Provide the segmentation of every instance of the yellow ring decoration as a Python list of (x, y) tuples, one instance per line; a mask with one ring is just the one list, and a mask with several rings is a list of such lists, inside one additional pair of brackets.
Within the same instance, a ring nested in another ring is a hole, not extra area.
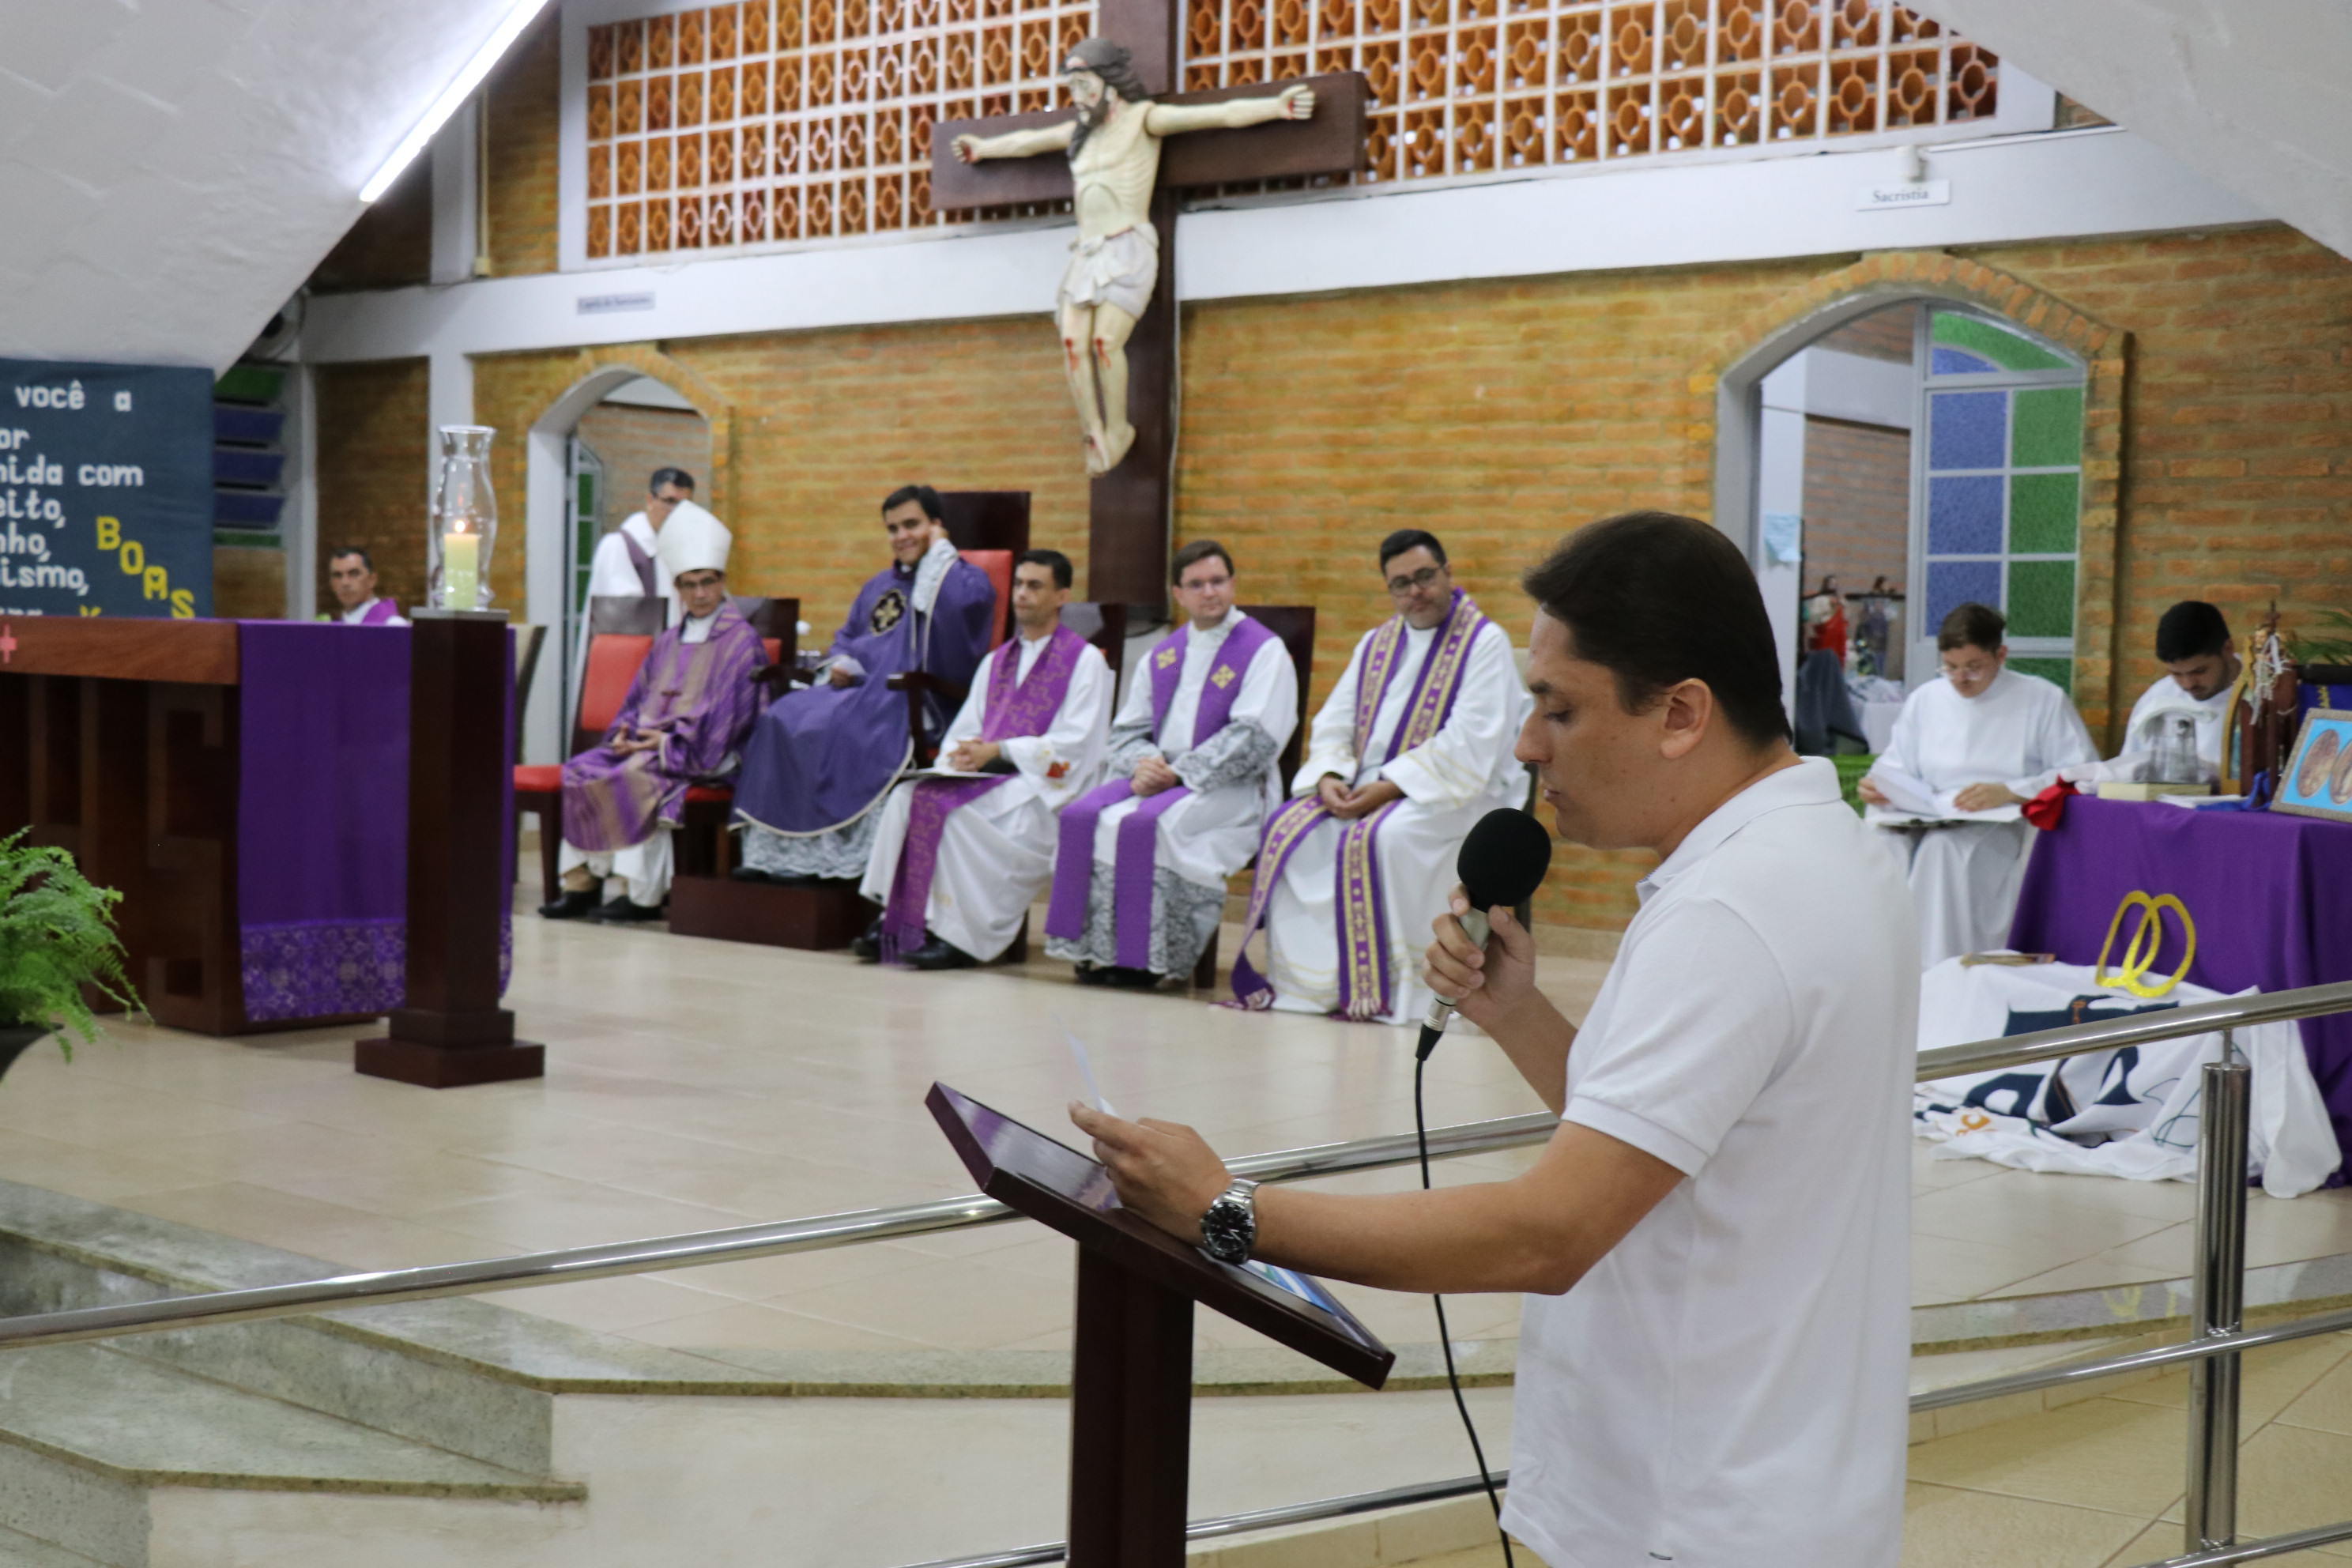
[[(2178, 986), (2193, 963), (2198, 941), (2195, 925), (2180, 899), (2173, 895), (2152, 896), (2144, 891), (2133, 891), (2119, 902), (2095, 967), (2094, 984), (2118, 987), (2136, 996), (2149, 999), (2162, 997)], [(2163, 932), (2162, 912), (2168, 910), (2179, 916), (2186, 939), (2185, 952), (2176, 971), (2168, 978), (2151, 984), (2144, 980), (2160, 948)], [(2142, 911), (2140, 921), (2127, 941), (2120, 970), (2110, 977), (2105, 966), (2126, 911), (2135, 908)]]

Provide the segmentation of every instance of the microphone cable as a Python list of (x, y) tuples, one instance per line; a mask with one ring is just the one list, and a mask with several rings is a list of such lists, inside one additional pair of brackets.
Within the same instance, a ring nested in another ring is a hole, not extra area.
[[(1503, 1549), (1505, 1568), (1516, 1568), (1510, 1538), (1500, 1523), (1500, 1497), (1466, 1401), (1457, 1370), (1442, 1293), (1432, 1294), (1440, 1337), (1440, 1345), (1451, 1393), (1474, 1454)], [(1413, 1100), (1420, 1173), (1424, 1192), (1433, 1188), (1423, 1098), (1423, 1081), (1429, 1052), (1425, 1048), (1416, 1056), (1413, 1075)]]

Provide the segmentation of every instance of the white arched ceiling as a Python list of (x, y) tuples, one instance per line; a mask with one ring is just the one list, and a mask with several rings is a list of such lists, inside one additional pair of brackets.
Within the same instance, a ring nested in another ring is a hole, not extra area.
[(2343, 255), (2352, 256), (2352, 5), (2335, 0), (1927, 0), (1922, 9), (2092, 109), (2116, 121), (2237, 195)]
[(9, 236), (0, 254), (0, 356), (226, 366), (243, 351), (362, 212), (358, 192), (496, 30), (512, 0), (0, 0), (0, 204)]

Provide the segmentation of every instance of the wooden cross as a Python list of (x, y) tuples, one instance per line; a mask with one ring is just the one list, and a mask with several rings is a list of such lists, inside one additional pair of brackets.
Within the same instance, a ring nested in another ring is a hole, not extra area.
[[(1313, 118), (1175, 135), (1165, 142), (1151, 210), (1160, 260), (1153, 298), (1129, 341), (1129, 417), (1138, 436), (1120, 466), (1091, 480), (1087, 597), (1160, 610), (1165, 605), (1171, 543), (1177, 321), (1175, 223), (1179, 193), (1184, 189), (1264, 180), (1350, 173), (1365, 167), (1365, 111), (1370, 89), (1361, 74), (1347, 72), (1304, 79), (1317, 95)], [(953, 210), (1055, 202), (1071, 197), (1067, 159), (1055, 154), (962, 163), (951, 150), (959, 135), (988, 136), (1058, 122), (1075, 111), (1063, 110), (940, 122), (932, 131), (930, 202), (935, 210)], [(1101, 0), (1099, 35), (1130, 48), (1135, 72), (1162, 103), (1202, 105), (1278, 91), (1283, 82), (1172, 94), (1181, 8), (1176, 0)], [(1055, 278), (1039, 277), (1039, 307), (1051, 310)]]

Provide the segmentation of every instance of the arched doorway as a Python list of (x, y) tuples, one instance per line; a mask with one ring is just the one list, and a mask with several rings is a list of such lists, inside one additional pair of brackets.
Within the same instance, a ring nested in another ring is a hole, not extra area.
[(1718, 515), (1747, 544), (1780, 643), (1784, 689), (1792, 697), (1801, 654), (1843, 631), (1845, 669), (1865, 701), (1860, 711), (1876, 750), (1905, 691), (1936, 674), (1935, 634), (1944, 616), (1963, 601), (1990, 603), (2010, 617), (2010, 646), (2018, 667), (2074, 690), (2081, 578), (2085, 363), (2062, 347), (1970, 301), (1879, 292), (1815, 314), (1749, 355), (1721, 384)]
[(559, 762), (563, 753), (573, 698), (590, 561), (598, 540), (644, 506), (648, 479), (657, 468), (680, 467), (696, 477), (696, 496), (709, 505), (713, 498), (719, 421), (670, 383), (626, 364), (595, 368), (555, 400), (533, 425), (528, 437), (528, 592), (530, 619), (550, 627), (551, 648), (541, 660), (530, 710), (524, 752), (530, 762)]

